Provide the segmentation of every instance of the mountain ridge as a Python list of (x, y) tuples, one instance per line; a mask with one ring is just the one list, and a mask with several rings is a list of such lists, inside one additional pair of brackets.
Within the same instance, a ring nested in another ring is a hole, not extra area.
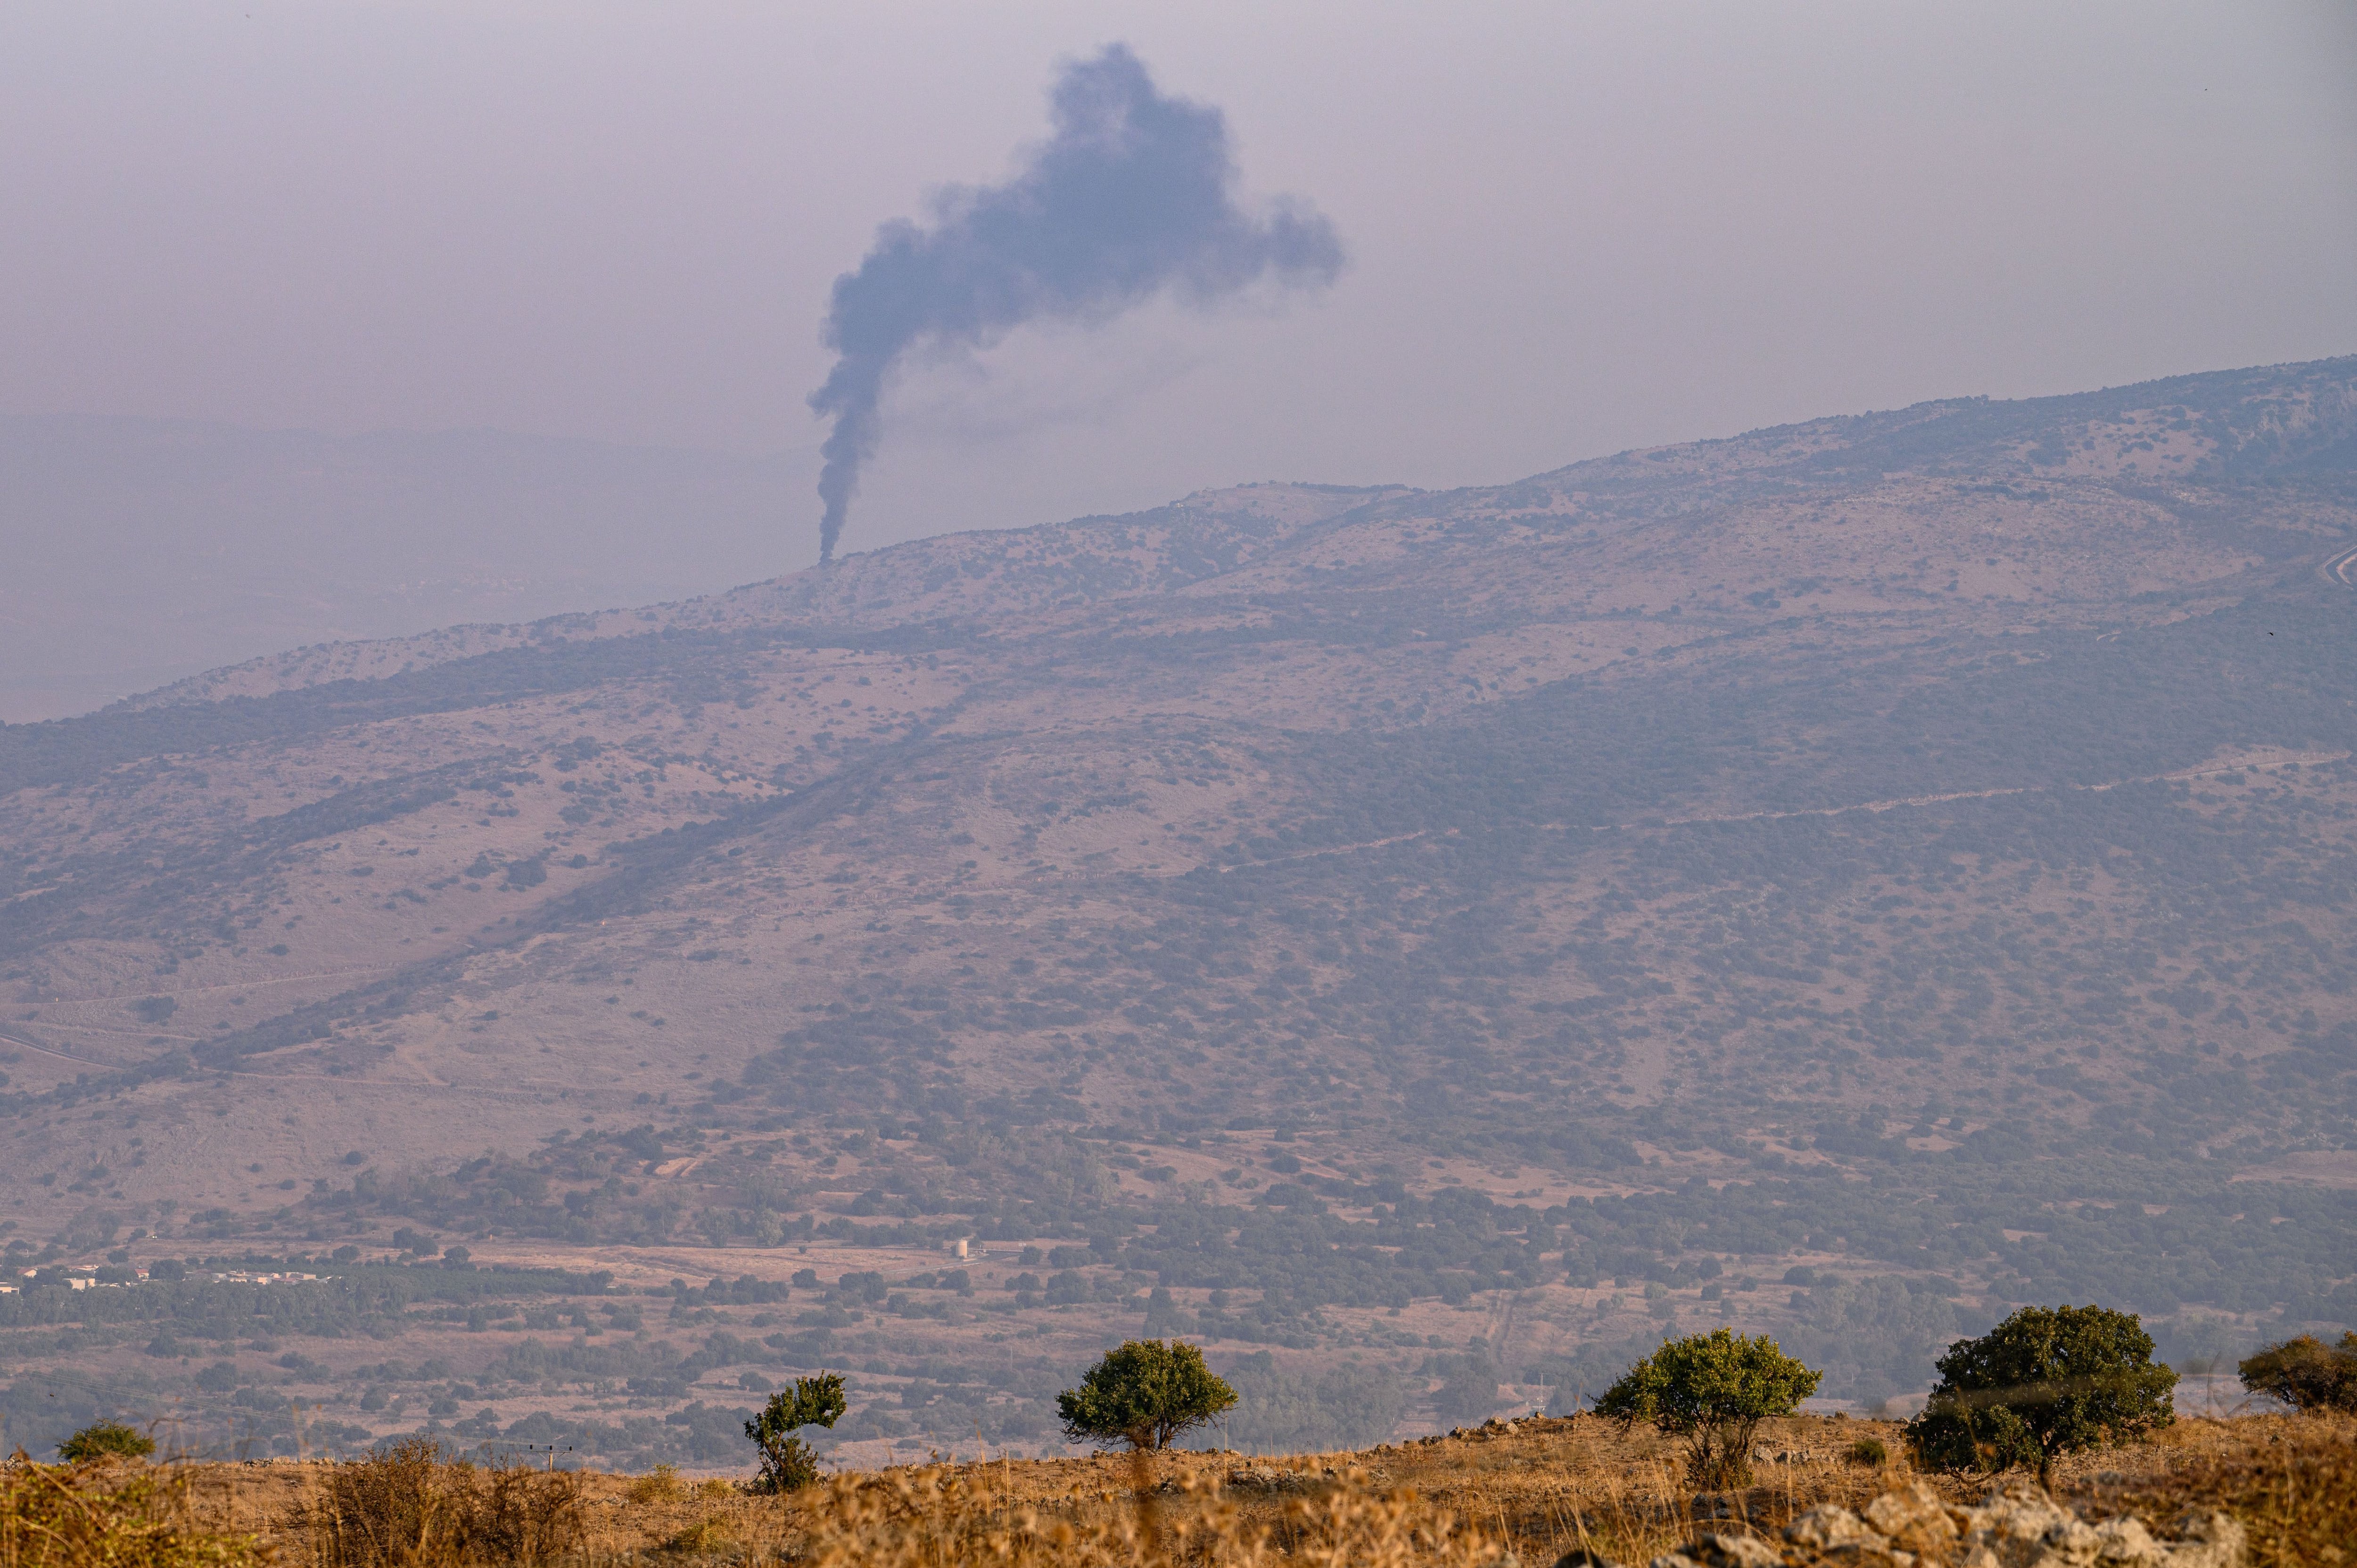
[[(1682, 1313), (1823, 1337), (1843, 1397), (1910, 1388), (1942, 1333), (2023, 1300), (2100, 1296), (2146, 1311), (2181, 1347), (2330, 1317), (2357, 1294), (2357, 1235), (2329, 1195), (2357, 1177), (2357, 597), (2321, 568), (2357, 544), (2357, 359), (2001, 405), (1960, 400), (1579, 463), (1510, 485), (1440, 492), (1269, 485), (1201, 493), (1150, 512), (914, 542), (707, 598), (386, 649), (313, 651), (79, 719), (0, 730), (0, 1193), (31, 1235), (156, 1248), (376, 1246), (396, 1223), (616, 1270), (915, 1269), (954, 1232), (1069, 1254), (1039, 1326), (1078, 1343), (1136, 1312), (1311, 1357), (1467, 1337), (1460, 1311), (1522, 1303), (1516, 1364), (1552, 1379)], [(1782, 1297), (1720, 1288), (1797, 1270), (1829, 1282)], [(996, 1322), (986, 1312), (941, 1328), (944, 1356)]]
[[(943, 540), (979, 542), (1011, 534), (1046, 538), (1100, 526), (1188, 513), (1200, 503), (1242, 509), (1256, 492), (1357, 496), (1361, 506), (1386, 499), (1451, 501), (1480, 495), (1502, 496), (1581, 477), (1613, 478), (1639, 464), (1692, 453), (1684, 472), (1710, 469), (1709, 455), (1771, 446), (1779, 456), (1799, 450), (1802, 471), (1820, 469), (1828, 452), (1865, 453), (1869, 444), (1930, 429), (1952, 435), (1954, 424), (1982, 425), (1975, 456), (1986, 460), (2003, 441), (2012, 467), (2027, 478), (2115, 477), (2140, 461), (2133, 448), (2151, 439), (2145, 421), (2124, 425), (2104, 415), (2147, 413), (2190, 397), (2219, 404), (2221, 392), (2243, 391), (2244, 396), (2208, 411), (2197, 430), (2190, 417), (2156, 451), (2151, 477), (2200, 478), (2232, 475), (2255, 467), (2299, 470), (2305, 464), (2346, 462), (2345, 446), (2357, 439), (2357, 405), (2351, 402), (2349, 371), (2357, 356), (2298, 364), (2189, 375), (2093, 392), (2004, 402), (1981, 397), (1934, 399), (1903, 408), (1769, 426), (1735, 436), (1631, 450), (1574, 463), (1505, 485), (1427, 492), (1405, 487), (1348, 487), (1275, 482), (1200, 492), (1153, 511), (1119, 518), (1091, 516), (1025, 529), (943, 535), (846, 556), (841, 565), (855, 580), (888, 555), (915, 558), (952, 549)], [(457, 628), (362, 646), (432, 650), (462, 631), (511, 647), (533, 637), (608, 635), (648, 609), (564, 614), (524, 625)], [(652, 610), (661, 625), (728, 616), (764, 597), (780, 608), (818, 598), (826, 569), (811, 567), (782, 578)], [(243, 661), (130, 701), (190, 701), (231, 692), (248, 695), (267, 671), (296, 669), (351, 645), (338, 643)], [(2020, 435), (2057, 419), (2079, 422), (2093, 451), (2075, 457)], [(2030, 455), (2042, 449), (2063, 460), (2040, 464)], [(1663, 477), (1657, 469), (1638, 470), (1650, 487)], [(351, 677), (350, 666), (317, 679)], [(857, 625), (856, 603), (842, 625)]]

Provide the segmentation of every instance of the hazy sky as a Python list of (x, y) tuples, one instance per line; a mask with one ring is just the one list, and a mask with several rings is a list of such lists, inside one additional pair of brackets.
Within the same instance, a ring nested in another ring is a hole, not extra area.
[[(13, 0), (0, 18), (0, 411), (142, 413), (331, 430), (474, 426), (759, 453), (813, 446), (821, 433), (803, 401), (831, 363), (819, 338), (832, 278), (858, 263), (880, 220), (919, 214), (934, 187), (1001, 178), (1046, 127), (1045, 91), (1059, 62), (1125, 40), (1169, 91), (1223, 108), (1252, 192), (1302, 195), (1335, 221), (1351, 263), (1323, 295), (1205, 314), (1153, 308), (1107, 328), (1024, 332), (979, 359), (919, 365), (887, 395), (882, 448), (844, 545), (1154, 503), (1195, 488), (1263, 478), (1438, 485), (1505, 479), (1612, 449), (1953, 393), (2029, 394), (2357, 349), (2357, 5), (2322, 3), (1835, 5), (1526, 3), (847, 4), (305, 4)], [(816, 500), (781, 523), (780, 567), (813, 558)]]

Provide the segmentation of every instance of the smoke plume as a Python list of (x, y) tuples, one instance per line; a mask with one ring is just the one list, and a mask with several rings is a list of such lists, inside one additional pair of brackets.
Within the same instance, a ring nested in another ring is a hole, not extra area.
[(1010, 181), (997, 187), (953, 189), (934, 199), (931, 227), (899, 220), (884, 226), (858, 270), (838, 277), (833, 289), (826, 342), (841, 357), (810, 403), (834, 424), (823, 447), (821, 561), (831, 561), (863, 463), (875, 450), (883, 383), (899, 357), (919, 343), (982, 349), (1025, 323), (1047, 318), (1106, 319), (1168, 289), (1183, 301), (1208, 305), (1269, 277), (1305, 287), (1329, 285), (1341, 269), (1342, 249), (1330, 222), (1300, 204), (1281, 201), (1259, 218), (1237, 205), (1237, 172), (1219, 109), (1158, 94), (1141, 62), (1119, 44), (1063, 70), (1051, 92), (1053, 134)]

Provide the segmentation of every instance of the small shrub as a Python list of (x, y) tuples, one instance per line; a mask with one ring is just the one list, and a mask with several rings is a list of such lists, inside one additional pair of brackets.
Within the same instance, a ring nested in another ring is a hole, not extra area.
[(523, 1462), (499, 1462), (485, 1469), (468, 1463), (447, 1464), (433, 1438), (409, 1438), (361, 1460), (324, 1467), (309, 1495), (299, 1498), (287, 1523), (309, 1545), (311, 1560), (321, 1568), (420, 1568), (424, 1565), (483, 1562), (524, 1565), (553, 1563), (581, 1544), (582, 1496), (577, 1477), (568, 1472), (541, 1472)]
[(118, 1422), (103, 1421), (78, 1431), (59, 1445), (59, 1456), (69, 1465), (113, 1457), (138, 1459), (147, 1457), (156, 1449), (153, 1437), (135, 1427)]
[(638, 1505), (661, 1504), (677, 1499), (683, 1492), (675, 1464), (662, 1463), (655, 1466), (651, 1471), (631, 1482), (626, 1493), (628, 1502)]
[(813, 1425), (832, 1428), (847, 1409), (844, 1380), (839, 1374), (825, 1373), (798, 1379), (792, 1389), (773, 1394), (759, 1416), (745, 1423), (745, 1435), (758, 1445), (759, 1468), (752, 1489), (773, 1495), (794, 1490), (817, 1480), (817, 1455), (794, 1434), (801, 1426)]
[(2249, 1392), (2270, 1397), (2305, 1412), (2333, 1410), (2357, 1412), (2357, 1333), (2344, 1333), (2337, 1347), (2329, 1347), (2307, 1334), (2264, 1348), (2238, 1365), (2239, 1379)]
[(497, 1462), (485, 1471), (456, 1466), (459, 1484), (455, 1489), (459, 1525), (457, 1535), (463, 1552), (486, 1562), (516, 1564), (521, 1568), (555, 1562), (581, 1545), (582, 1496), (577, 1477), (568, 1472), (537, 1471), (527, 1461)]
[(1752, 1438), (1760, 1421), (1789, 1414), (1817, 1389), (1823, 1375), (1785, 1354), (1770, 1337), (1741, 1337), (1725, 1328), (1669, 1342), (1634, 1366), (1596, 1402), (1598, 1413), (1620, 1419), (1624, 1428), (1641, 1419), (1686, 1442), (1689, 1479), (1698, 1490), (1722, 1490), (1748, 1486)]
[(339, 1568), (371, 1568), (402, 1562), (404, 1552), (430, 1563), (432, 1551), (449, 1552), (457, 1524), (437, 1474), (440, 1448), (432, 1439), (414, 1436), (361, 1459), (326, 1469), (312, 1495), (297, 1499), (289, 1521), (295, 1534), (307, 1539), (317, 1562)]
[(661, 1552), (683, 1556), (709, 1556), (731, 1548), (736, 1544), (726, 1525), (720, 1521), (707, 1519), (690, 1524), (662, 1543)]
[(1887, 1464), (1889, 1456), (1887, 1447), (1879, 1438), (1865, 1437), (1854, 1441), (1846, 1449), (1846, 1456), (1851, 1464), (1878, 1469)]

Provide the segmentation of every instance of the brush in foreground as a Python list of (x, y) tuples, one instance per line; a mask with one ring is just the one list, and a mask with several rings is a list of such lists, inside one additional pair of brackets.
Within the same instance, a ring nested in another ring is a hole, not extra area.
[(190, 1519), (186, 1498), (171, 1477), (142, 1471), (126, 1477), (101, 1466), (69, 1468), (29, 1464), (21, 1451), (0, 1470), (0, 1563), (14, 1568), (258, 1568), (271, 1558), (254, 1537), (202, 1529)]
[[(1179, 1563), (1233, 1568), (1483, 1568), (1507, 1558), (1506, 1546), (1486, 1531), (1409, 1494), (1374, 1495), (1356, 1474), (1324, 1495), (1291, 1500), (1277, 1518), (1250, 1514), (1218, 1496), (1216, 1482), (1196, 1482), (1178, 1487), (1178, 1495), (1201, 1505), (1165, 1517), (1155, 1487), (1137, 1486), (1133, 1507), (1099, 1517), (1068, 1518), (1006, 1498), (982, 1476), (932, 1468), (834, 1481), (803, 1560), (814, 1568), (929, 1568), (955, 1563), (990, 1563), (995, 1568), (1129, 1568), (1140, 1563)], [(1136, 1458), (1140, 1481), (1147, 1475), (1142, 1451)]]
[(580, 1477), (569, 1472), (539, 1472), (523, 1463), (446, 1463), (436, 1442), (417, 1436), (357, 1461), (327, 1464), (317, 1470), (285, 1523), (303, 1561), (322, 1568), (453, 1568), (462, 1564), (543, 1564), (561, 1560), (582, 1543)]

